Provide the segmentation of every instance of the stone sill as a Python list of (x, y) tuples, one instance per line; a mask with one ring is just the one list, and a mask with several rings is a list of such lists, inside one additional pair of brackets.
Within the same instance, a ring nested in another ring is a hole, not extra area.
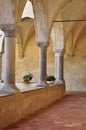
[[(36, 87), (37, 82), (36, 84), (36, 82), (31, 82), (27, 84), (28, 83), (24, 83), (23, 82), (19, 83), (16, 83), (17, 88), (20, 90), (20, 93), (29, 92), (27, 91), (37, 90), (42, 88), (44, 87)], [(4, 94), (6, 93), (2, 94), (0, 92), (0, 97), (9, 96), (14, 94)], [(4, 83), (0, 83), (0, 89), (3, 87)], [(51, 85), (51, 87), (55, 85), (53, 84), (49, 84), (50, 87)]]

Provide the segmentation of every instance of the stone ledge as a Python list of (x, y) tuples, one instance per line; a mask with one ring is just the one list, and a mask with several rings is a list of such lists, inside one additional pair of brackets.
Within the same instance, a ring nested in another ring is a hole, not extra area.
[(22, 93), (16, 95), (12, 95), (4, 97), (0, 97), (0, 120), (1, 118), (0, 123), (0, 129), (4, 128), (20, 119), (26, 116), (27, 115), (31, 114), (40, 109), (45, 107), (54, 102), (60, 99), (65, 96), (65, 86), (63, 85), (54, 85), (56, 86), (45, 87), (47, 88), (42, 88), (37, 90), (33, 90), (28, 92)]

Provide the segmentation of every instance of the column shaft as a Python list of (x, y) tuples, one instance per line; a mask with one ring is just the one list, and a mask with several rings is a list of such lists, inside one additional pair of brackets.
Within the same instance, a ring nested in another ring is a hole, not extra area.
[(46, 61), (47, 57), (46, 59), (47, 55), (46, 53), (47, 51), (47, 46), (40, 46), (39, 57), (39, 84), (36, 86), (42, 87), (46, 87), (48, 85), (46, 81)]
[(55, 71), (56, 83), (59, 84), (63, 84), (64, 83), (63, 70), (63, 52), (56, 52), (55, 55)]
[(0, 84), (2, 81), (2, 54), (0, 54)]
[(5, 67), (4, 74), (5, 72), (4, 78), (5, 84), (14, 84), (15, 82), (15, 38), (13, 37), (6, 37), (5, 40)]
[(40, 68), (39, 67), (40, 71), (40, 80), (41, 82), (46, 80), (46, 48), (42, 47), (41, 49), (40, 47), (40, 56), (39, 60)]
[(5, 46), (5, 56), (4, 71), (4, 84), (3, 88), (2, 88), (0, 93), (9, 94), (16, 93), (20, 92), (19, 91), (15, 84), (15, 34), (14, 36), (15, 32), (16, 31), (12, 30), (8, 29), (10, 30), (6, 30), (5, 35), (5, 44), (4, 42)]

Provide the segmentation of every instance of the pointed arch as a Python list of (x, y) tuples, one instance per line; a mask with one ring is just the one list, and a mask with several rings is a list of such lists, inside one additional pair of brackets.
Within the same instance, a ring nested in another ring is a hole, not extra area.
[(59, 50), (64, 50), (64, 31), (62, 22), (59, 23), (55, 22), (54, 21), (51, 33), (51, 36), (53, 44), (53, 48), (54, 52), (55, 52)]

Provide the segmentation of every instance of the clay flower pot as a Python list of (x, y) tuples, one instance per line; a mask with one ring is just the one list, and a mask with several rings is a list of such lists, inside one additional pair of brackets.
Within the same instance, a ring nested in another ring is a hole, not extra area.
[(31, 80), (23, 80), (25, 81), (23, 82), (28, 84), (30, 81)]
[(30, 81), (31, 79), (32, 81), (33, 75), (30, 73), (27, 74), (23, 76), (24, 83), (29, 83)]
[(56, 82), (54, 81), (47, 81), (48, 84), (54, 84)]
[(54, 76), (47, 76), (47, 83), (50, 84), (54, 84), (56, 79), (55, 78)]

